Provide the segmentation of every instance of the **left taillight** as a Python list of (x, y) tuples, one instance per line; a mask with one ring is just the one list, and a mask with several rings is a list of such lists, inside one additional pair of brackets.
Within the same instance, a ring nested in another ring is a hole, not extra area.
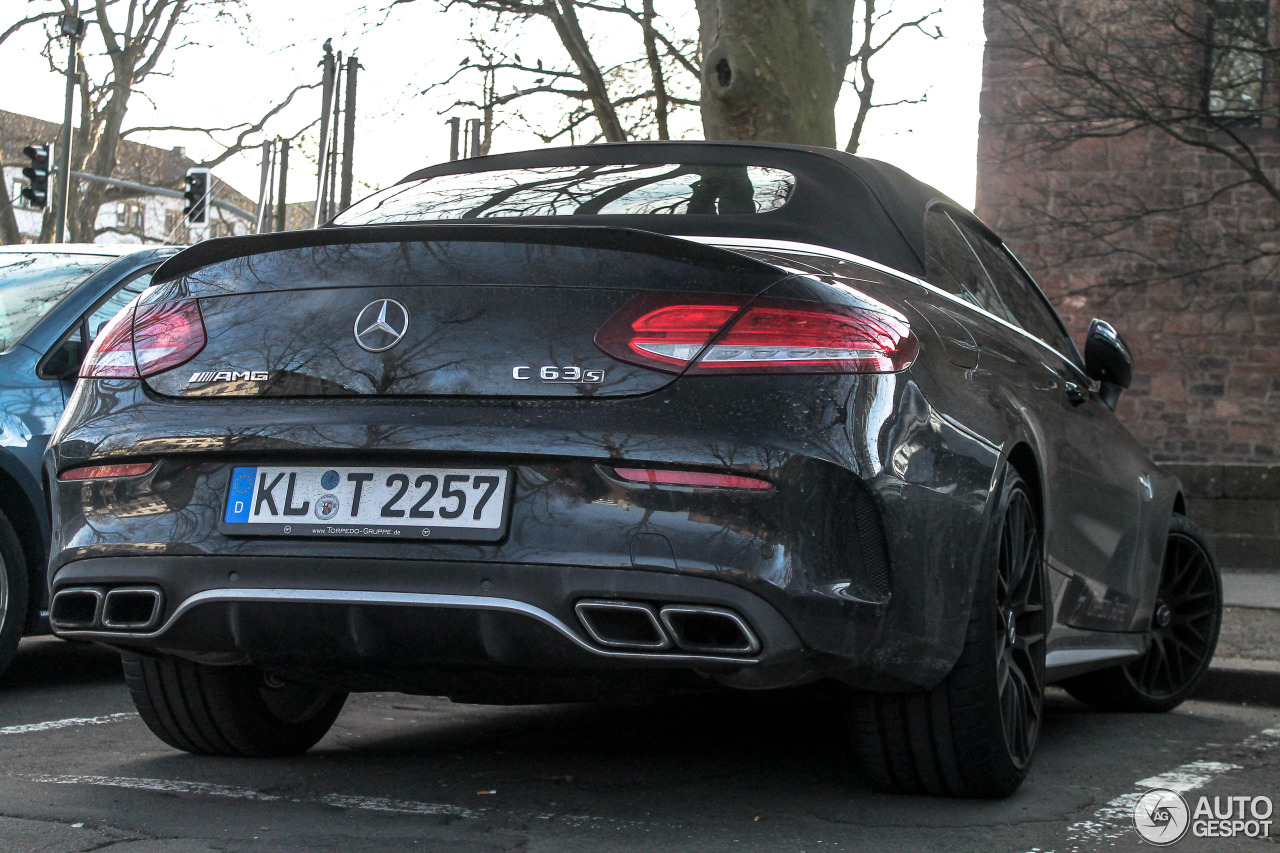
[(198, 303), (194, 299), (140, 306), (130, 305), (113, 317), (101, 331), (86, 355), (79, 374), (83, 378), (128, 378), (147, 377), (177, 367), (195, 357), (206, 345), (206, 333)]
[(906, 320), (884, 313), (856, 307), (764, 297), (753, 299), (709, 299), (681, 294), (644, 294), (615, 313), (596, 334), (596, 344), (604, 351), (619, 360), (667, 372), (697, 374), (831, 373), (893, 373), (909, 367), (918, 353), (918, 343)]

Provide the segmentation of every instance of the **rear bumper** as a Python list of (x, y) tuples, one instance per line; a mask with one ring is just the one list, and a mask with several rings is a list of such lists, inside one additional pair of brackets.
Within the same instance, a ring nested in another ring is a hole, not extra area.
[[(54, 575), (53, 596), (69, 591), (160, 590), (160, 603), (150, 624), (108, 628), (100, 608), (91, 625), (54, 628), (59, 637), (97, 641), (141, 653), (171, 655), (212, 663), (256, 665), (279, 673), (339, 684), (349, 689), (468, 694), (463, 676), (538, 678), (576, 673), (603, 676), (625, 672), (700, 672), (735, 686), (769, 688), (830, 677), (880, 689), (910, 688), (911, 667), (885, 667), (885, 606), (792, 595), (760, 582), (755, 589), (719, 578), (634, 569), (325, 558), (158, 556), (83, 559), (64, 565)], [(627, 601), (649, 606), (656, 615), (666, 606), (708, 607), (737, 615), (756, 644), (749, 651), (690, 651), (674, 642), (658, 650), (607, 647), (587, 629), (574, 606), (585, 600)], [(835, 655), (805, 641), (854, 632), (862, 638), (855, 655)]]

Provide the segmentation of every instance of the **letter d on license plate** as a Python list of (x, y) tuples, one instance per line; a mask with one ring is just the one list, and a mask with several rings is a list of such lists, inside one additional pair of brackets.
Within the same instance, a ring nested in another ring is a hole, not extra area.
[(369, 537), (495, 541), (504, 536), (511, 481), (508, 469), (361, 467), (339, 466), (260, 466), (234, 468), (228, 485), (227, 498), (220, 530), (225, 533), (282, 536)]

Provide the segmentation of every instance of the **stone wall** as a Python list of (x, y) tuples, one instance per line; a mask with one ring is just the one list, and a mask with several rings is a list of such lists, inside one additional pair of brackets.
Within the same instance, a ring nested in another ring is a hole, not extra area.
[[(1121, 400), (1120, 417), (1157, 460), (1188, 474), (1193, 513), (1218, 536), (1224, 560), (1239, 566), (1265, 559), (1249, 555), (1250, 549), (1280, 545), (1280, 494), (1274, 473), (1258, 477), (1257, 465), (1280, 465), (1280, 275), (1272, 258), (1246, 262), (1247, 253), (1236, 252), (1239, 262), (1205, 265), (1205, 254), (1229, 255), (1245, 242), (1280, 254), (1280, 203), (1251, 186), (1220, 193), (1208, 207), (1184, 209), (1185, 203), (1238, 180), (1240, 174), (1219, 155), (1172, 141), (1160, 131), (1148, 130), (1110, 138), (1088, 138), (1048, 151), (1033, 144), (1035, 128), (1028, 124), (1048, 71), (1011, 46), (1019, 38), (989, 0), (986, 19), (988, 41), (982, 92), (976, 213), (1005, 238), (1048, 294), (1080, 345), (1092, 317), (1106, 318), (1121, 331), (1134, 352), (1139, 377)], [(1117, 199), (1137, 199), (1168, 212), (1115, 224), (1109, 246), (1069, 225), (1054, 227), (1054, 218), (1088, 203), (1104, 218), (1115, 213)], [(1261, 167), (1280, 176), (1280, 133), (1271, 121), (1239, 130), (1260, 154)]]
[[(1173, 142), (1156, 130), (1107, 139), (1085, 139), (1048, 154), (1028, 150), (1026, 125), (1009, 117), (1022, 117), (1041, 70), (1005, 46), (1011, 37), (1000, 29), (1004, 18), (987, 10), (988, 46), (984, 70), (976, 213), (1003, 235), (1040, 283), (1080, 344), (1092, 317), (1106, 318), (1121, 331), (1135, 354), (1139, 378), (1122, 399), (1120, 416), (1159, 461), (1245, 463), (1280, 462), (1280, 291), (1274, 262), (1238, 263), (1183, 276), (1159, 268), (1185, 254), (1189, 273), (1199, 260), (1192, 248), (1227, 251), (1243, 237), (1257, 244), (1256, 234), (1273, 235), (1271, 247), (1280, 252), (1280, 203), (1249, 187), (1227, 192), (1206, 208), (1178, 211), (1180, 203), (1239, 179), (1220, 156)], [(1112, 241), (1128, 251), (1114, 252), (1070, 227), (1046, 228), (1044, 214), (1084, 200), (1105, 215), (1109, 201), (1135, 195), (1172, 210), (1117, 229)], [(1262, 166), (1280, 176), (1280, 132), (1272, 128), (1245, 128), (1263, 154)]]

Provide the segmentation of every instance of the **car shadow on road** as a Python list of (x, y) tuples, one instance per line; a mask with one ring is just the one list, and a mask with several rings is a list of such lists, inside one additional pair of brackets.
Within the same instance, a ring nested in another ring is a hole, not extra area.
[(0, 677), (0, 689), (70, 686), (81, 686), (109, 682), (123, 682), (123, 676), (119, 654), (112, 650), (93, 644), (69, 642), (52, 637), (36, 637), (23, 639), (10, 666)]

